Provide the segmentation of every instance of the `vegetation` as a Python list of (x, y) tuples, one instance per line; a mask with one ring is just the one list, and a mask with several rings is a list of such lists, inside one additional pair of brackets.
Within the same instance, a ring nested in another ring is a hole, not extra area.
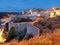
[(19, 37), (18, 41), (19, 39), (21, 41), (24, 37), (25, 35), (20, 34)]
[[(35, 26), (37, 26), (39, 29), (43, 29), (41, 30), (41, 33), (43, 33), (43, 31), (45, 31), (44, 29), (46, 28), (48, 28), (48, 29), (46, 29), (47, 30), (47, 33), (44, 34), (41, 34), (40, 36), (33, 37), (32, 35), (29, 35), (27, 39), (29, 39), (29, 40), (22, 40), (24, 36), (26, 35), (26, 28), (25, 31), (22, 31), (19, 37), (19, 40), (12, 40), (10, 42), (1, 44), (0, 45), (60, 45), (60, 27), (59, 26), (60, 26), (59, 19), (55, 19), (54, 17), (53, 19), (48, 19), (48, 20), (46, 20), (46, 23), (44, 23), (45, 22), (45, 20), (43, 21), (44, 26), (43, 25), (41, 25), (42, 23), (39, 24), (38, 23), (35, 23)], [(52, 33), (49, 33), (50, 31), (48, 32), (48, 30), (51, 30), (52, 31), (52, 29), (51, 28), (54, 28), (54, 31)], [(21, 39), (22, 41), (20, 41)], [(44, 27), (46, 27), (44, 28)], [(46, 25), (47, 24), (47, 25)], [(51, 25), (50, 24), (51, 24)], [(42, 31), (43, 30), (43, 31)], [(30, 37), (31, 37), (31, 38)]]
[(28, 34), (26, 38), (24, 39), (26, 40), (30, 40), (28, 39), (33, 38), (33, 34)]
[(0, 45), (60, 45), (60, 28), (58, 29), (54, 29), (56, 30), (52, 33), (47, 33), (44, 35), (39, 36), (32, 38), (28, 40), (24, 40), (20, 41), (16, 40), (12, 40), (8, 43), (1, 43)]
[(26, 35), (27, 29), (26, 27), (25, 30), (21, 31), (21, 33), (19, 35), (19, 39), (17, 39), (21, 41), (24, 37)]
[(6, 42), (7, 41), (9, 41), (15, 37), (15, 28), (13, 27), (12, 26), (8, 34)]
[(39, 24), (43, 26), (45, 26), (46, 22), (47, 21), (42, 20), (38, 22), (40, 23)]
[(50, 29), (52, 29), (52, 25), (50, 25), (46, 26)]

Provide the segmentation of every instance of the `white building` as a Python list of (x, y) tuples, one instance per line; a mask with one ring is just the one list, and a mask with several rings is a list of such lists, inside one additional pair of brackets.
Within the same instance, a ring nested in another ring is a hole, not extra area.
[(50, 14), (40, 14), (40, 17), (44, 17), (49, 18), (50, 16)]
[(35, 36), (39, 36), (39, 34), (40, 30), (36, 27), (33, 25), (29, 24), (29, 22), (24, 22), (22, 23), (9, 23), (9, 29), (10, 31), (11, 27), (15, 27), (16, 34), (17, 34), (21, 31), (23, 31), (26, 27), (27, 29), (27, 33), (25, 34), (33, 34)]

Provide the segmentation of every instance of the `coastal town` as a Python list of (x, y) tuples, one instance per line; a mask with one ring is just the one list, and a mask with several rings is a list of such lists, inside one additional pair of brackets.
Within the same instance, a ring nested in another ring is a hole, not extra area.
[[(4, 42), (9, 42), (11, 39), (10, 38), (12, 38), (12, 39), (16, 39), (16, 40), (28, 40), (30, 39), (33, 38), (34, 40), (36, 39), (34, 39), (35, 37), (39, 37), (39, 36), (47, 34), (48, 32), (49, 34), (54, 33), (55, 30), (60, 30), (60, 8), (49, 8), (44, 10), (44, 9), (36, 9), (36, 8), (33, 8), (29, 10), (24, 11), (20, 12), (17, 14), (14, 13), (14, 14), (13, 13), (6, 13), (6, 15), (3, 16), (3, 18), (0, 18), (0, 42), (4, 43)], [(14, 32), (10, 30), (13, 30), (13, 27), (15, 32), (15, 36), (14, 36)], [(8, 38), (11, 32), (12, 37)], [(21, 35), (23, 35), (21, 36)], [(21, 37), (23, 37), (21, 38)], [(51, 43), (49, 42), (49, 43)], [(13, 35), (12, 34), (13, 34)], [(13, 38), (12, 37), (13, 37)], [(59, 39), (60, 39), (60, 38)], [(17, 44), (18, 45), (18, 44)], [(22, 45), (23, 45), (23, 44)]]

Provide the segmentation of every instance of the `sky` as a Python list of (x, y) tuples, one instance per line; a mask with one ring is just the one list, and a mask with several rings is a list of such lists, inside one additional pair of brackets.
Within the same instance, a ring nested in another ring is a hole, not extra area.
[(56, 7), (60, 7), (60, 0), (0, 0), (0, 12), (18, 12), (26, 10), (32, 8), (43, 8), (43, 9), (47, 8)]

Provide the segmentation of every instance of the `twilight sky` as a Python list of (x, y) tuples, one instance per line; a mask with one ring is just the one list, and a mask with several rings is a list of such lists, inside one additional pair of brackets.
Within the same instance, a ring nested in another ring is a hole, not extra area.
[(26, 10), (32, 8), (47, 8), (56, 7), (60, 7), (60, 0), (0, 0), (0, 12), (21, 12), (19, 11)]

